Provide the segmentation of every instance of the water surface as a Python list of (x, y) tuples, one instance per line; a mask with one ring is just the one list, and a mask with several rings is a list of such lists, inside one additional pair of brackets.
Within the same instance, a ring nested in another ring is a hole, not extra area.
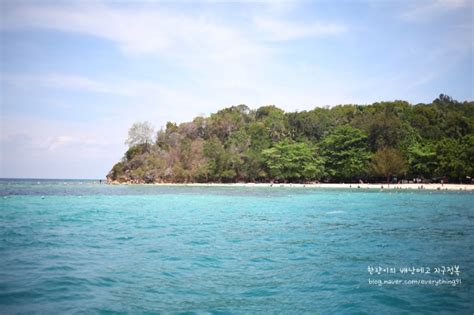
[[(0, 313), (141, 313), (145, 312), (270, 313), (440, 313), (472, 314), (474, 285), (474, 194), (470, 192), (389, 191), (271, 188), (111, 186), (92, 181), (1, 180), (0, 187)], [(438, 267), (459, 266), (461, 275), (381, 273), (370, 274), (367, 267)], [(375, 285), (368, 280), (461, 279), (459, 285)]]

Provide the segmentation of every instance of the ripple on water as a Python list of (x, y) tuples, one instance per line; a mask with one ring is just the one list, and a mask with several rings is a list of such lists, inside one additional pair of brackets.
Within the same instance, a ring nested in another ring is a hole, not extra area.
[(262, 190), (176, 187), (134, 186), (65, 185), (61, 182), (60, 188), (50, 184), (7, 188), (8, 197), (0, 202), (0, 313), (152, 313), (156, 312), (237, 313), (379, 313), (472, 313), (473, 275), (467, 272), (462, 274), (463, 287), (381, 287), (368, 284), (367, 265), (398, 267), (414, 264), (458, 264), (464, 270), (474, 270), (473, 249), (474, 231), (472, 217), (473, 194), (382, 193), (303, 189), (297, 191), (280, 188)]

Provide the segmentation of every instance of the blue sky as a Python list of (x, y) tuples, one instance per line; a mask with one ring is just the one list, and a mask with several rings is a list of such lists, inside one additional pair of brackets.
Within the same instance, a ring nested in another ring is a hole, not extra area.
[(288, 111), (310, 109), (319, 106), (353, 103), (368, 104), (382, 100), (402, 99), (413, 103), (430, 102), (443, 92), (459, 100), (473, 100), (473, 48), (474, 2), (466, 0), (410, 1), (293, 1), (227, 2), (217, 1), (195, 2), (187, 1), (173, 2), (19, 1), (1, 1), (1, 75), (0, 79), (1, 123), (1, 177), (68, 178), (104, 178), (111, 166), (121, 158), (126, 148), (123, 144), (132, 122), (148, 120), (158, 129), (170, 121), (185, 122), (198, 115), (207, 115), (226, 106), (246, 104), (253, 108), (273, 103)]

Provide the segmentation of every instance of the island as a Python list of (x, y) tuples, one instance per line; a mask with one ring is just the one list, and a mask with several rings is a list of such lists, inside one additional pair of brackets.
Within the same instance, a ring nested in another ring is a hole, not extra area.
[(234, 106), (220, 110), (207, 117), (197, 117), (192, 121), (179, 124), (170, 122), (155, 134), (150, 122), (137, 122), (130, 129), (126, 142), (129, 147), (121, 161), (115, 164), (107, 176), (107, 183), (132, 183), (136, 184), (157, 183), (222, 183), (293, 184), (346, 183), (355, 188), (368, 183), (403, 184), (422, 184), (439, 183), (438, 188), (448, 183), (470, 184), (474, 175), (474, 101), (459, 102), (446, 95), (442, 94), (431, 103), (412, 105), (405, 101), (378, 102), (370, 105), (342, 105), (331, 107), (317, 107), (310, 111), (287, 112), (273, 105), (264, 106), (254, 110), (245, 105)]

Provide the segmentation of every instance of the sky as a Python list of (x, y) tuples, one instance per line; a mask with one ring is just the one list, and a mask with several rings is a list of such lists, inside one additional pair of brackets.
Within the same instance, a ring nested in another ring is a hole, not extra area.
[(473, 99), (474, 2), (469, 0), (397, 1), (354, 0), (318, 1), (145, 1), (48, 1), (2, 0), (0, 4), (0, 132), (0, 178), (104, 178), (113, 165), (121, 159), (126, 149), (125, 141), (129, 127), (136, 121), (150, 121), (158, 131), (167, 121), (186, 122), (199, 115), (206, 116), (228, 106), (245, 104), (252, 108), (273, 104), (287, 111), (299, 111), (340, 104), (370, 104), (378, 101), (405, 100), (413, 104), (432, 102), (441, 92), (461, 101)]

